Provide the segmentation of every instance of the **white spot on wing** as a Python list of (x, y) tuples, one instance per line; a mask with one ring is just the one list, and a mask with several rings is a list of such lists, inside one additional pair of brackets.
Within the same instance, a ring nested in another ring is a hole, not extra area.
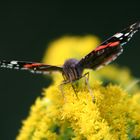
[(97, 67), (96, 70), (98, 70), (104, 67), (105, 66), (101, 65)]
[(110, 63), (111, 63), (112, 60), (109, 60), (107, 61), (103, 64), (108, 65)]
[(130, 33), (126, 33), (125, 36), (128, 36), (129, 34)]
[(117, 57), (118, 56), (114, 56), (112, 59), (113, 62)]
[(131, 38), (126, 39), (129, 41)]
[(13, 64), (17, 64), (17, 61), (12, 61), (9, 63)]
[(125, 45), (127, 42), (123, 42), (122, 44), (121, 42), (121, 46)]
[(114, 35), (114, 37), (119, 38), (124, 35), (122, 34), (124, 33), (118, 33)]

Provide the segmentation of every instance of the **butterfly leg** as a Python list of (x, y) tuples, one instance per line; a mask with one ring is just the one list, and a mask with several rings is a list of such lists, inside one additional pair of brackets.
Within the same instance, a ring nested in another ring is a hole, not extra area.
[(76, 88), (75, 88), (73, 83), (71, 83), (71, 85), (73, 89), (77, 99), (78, 99), (77, 91)]
[(62, 96), (64, 99), (65, 102), (66, 100), (64, 94), (65, 94), (63, 88), (64, 85), (70, 83), (70, 81), (66, 81), (64, 80), (59, 86), (59, 88), (62, 94)]
[(65, 99), (64, 93), (65, 94), (63, 90), (63, 86), (70, 83), (75, 94), (78, 100), (78, 98), (77, 91), (73, 83), (74, 82), (72, 82), (68, 80), (66, 81), (64, 80), (60, 85), (60, 90), (62, 94), (63, 98), (64, 96), (64, 101)]
[(64, 96), (63, 85), (67, 84), (68, 83), (70, 82), (68, 81), (67, 81), (65, 76), (62, 72), (62, 75), (64, 79), (64, 80), (59, 86), (60, 90), (62, 94), (63, 98), (66, 98)]
[(84, 76), (83, 74), (81, 78), (84, 77), (85, 79), (85, 83), (91, 96), (93, 101), (94, 101), (94, 97), (93, 93), (89, 84), (89, 72), (85, 73)]

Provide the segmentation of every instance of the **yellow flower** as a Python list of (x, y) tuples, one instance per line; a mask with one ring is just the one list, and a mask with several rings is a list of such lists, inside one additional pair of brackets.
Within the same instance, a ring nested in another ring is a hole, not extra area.
[[(77, 94), (78, 98), (76, 97), (75, 93), (70, 85), (65, 85), (64, 90), (65, 95), (64, 99), (63, 96), (57, 85), (54, 85), (44, 90), (44, 94), (43, 98), (37, 100), (34, 106), (32, 107), (30, 115), (27, 120), (24, 121), (23, 126), (17, 139), (18, 140), (26, 140), (31, 139), (35, 140), (46, 139), (63, 140), (72, 138), (75, 139), (86, 139), (91, 140), (104, 139), (119, 140), (119, 139), (123, 140), (127, 140), (129, 136), (128, 134), (130, 133), (132, 136), (139, 137), (140, 118), (139, 115), (140, 103), (137, 103), (135, 99), (129, 96), (129, 94), (125, 93), (120, 87), (111, 85), (104, 87), (97, 82), (92, 89), (92, 92), (95, 98), (95, 102), (92, 101), (92, 97), (89, 93), (88, 89), (84, 88), (79, 90)], [(130, 120), (132, 124), (135, 120), (133, 131), (128, 133)]]
[[(140, 106), (140, 95), (139, 88), (136, 84), (130, 87), (130, 85), (135, 79), (130, 75), (129, 69), (122, 69), (118, 67), (110, 66), (109, 67), (97, 72), (91, 72), (89, 81), (90, 85), (90, 90), (84, 83), (84, 78), (74, 83), (73, 83), (78, 92), (75, 93), (70, 83), (65, 85), (64, 85), (62, 90), (60, 90), (59, 86), (63, 77), (59, 74), (52, 75), (54, 82), (49, 88), (45, 88), (43, 93), (43, 97), (38, 98), (35, 103), (31, 108), (30, 114), (27, 119), (23, 121), (23, 125), (16, 140), (70, 140), (68, 139), (77, 140), (128, 140), (137, 138), (140, 138), (140, 118), (139, 114)], [(49, 48), (48, 52), (48, 56), (45, 56), (44, 61), (49, 64), (63, 64), (65, 59), (73, 57), (79, 59), (84, 55), (92, 50), (99, 42), (96, 37), (90, 36), (85, 37), (65, 37), (56, 41), (52, 43), (52, 48)], [(134, 90), (128, 90), (133, 94), (128, 94), (129, 91), (125, 89), (128, 87)], [(120, 79), (114, 75), (119, 75), (119, 73), (122, 75)], [(91, 93), (94, 97), (94, 102), (91, 95)], [(56, 53), (59, 49), (60, 54)], [(74, 47), (78, 45), (78, 48)]]
[(133, 128), (129, 129), (132, 131), (135, 138), (140, 138), (140, 128), (139, 130), (140, 126), (140, 112), (139, 114), (140, 108), (140, 92), (136, 94), (131, 98), (130, 102), (129, 100), (130, 111), (129, 109), (130, 112), (129, 113), (131, 114), (130, 118), (132, 118), (130, 119), (134, 121), (131, 121), (130, 126)]
[(80, 36), (75, 37), (71, 37), (69, 36), (63, 37), (51, 43), (46, 52), (44, 57), (43, 62), (46, 63), (54, 65), (62, 65), (66, 59), (73, 58), (80, 59), (92, 50), (98, 45), (99, 45), (99, 39), (97, 37), (89, 35), (89, 36), (80, 37)]

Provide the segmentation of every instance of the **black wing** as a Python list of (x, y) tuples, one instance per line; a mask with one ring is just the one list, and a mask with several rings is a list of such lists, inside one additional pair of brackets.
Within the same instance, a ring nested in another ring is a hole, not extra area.
[(128, 42), (132, 37), (134, 34), (135, 33), (139, 30), (140, 26), (140, 22), (136, 22), (138, 23), (133, 24), (127, 28), (118, 33), (117, 33), (105, 41), (94, 50), (87, 55), (83, 58), (81, 59), (77, 65), (78, 66), (82, 67), (83, 69), (86, 68), (94, 69), (98, 69), (103, 66), (108, 64), (114, 60), (121, 54), (123, 50), (122, 46)]
[(3, 68), (15, 69), (20, 70), (25, 70), (29, 71), (33, 73), (42, 74), (46, 74), (56, 71), (62, 72), (63, 68), (62, 70), (62, 67), (55, 66), (43, 64), (41, 63), (32, 62), (20, 61), (13, 61), (15, 60), (11, 61), (1, 60), (0, 63), (0, 67)]

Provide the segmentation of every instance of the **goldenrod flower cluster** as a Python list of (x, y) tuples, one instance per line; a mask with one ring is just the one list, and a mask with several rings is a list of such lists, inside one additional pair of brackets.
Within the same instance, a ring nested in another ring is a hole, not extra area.
[[(23, 121), (23, 125), (17, 137), (17, 140), (82, 140), (125, 140), (140, 139), (140, 90), (138, 84), (137, 85), (138, 80), (132, 77), (129, 70), (126, 68), (121, 68), (118, 66), (110, 66), (102, 69), (102, 70), (95, 72), (90, 72), (90, 80), (89, 78), (90, 90), (85, 84), (85, 80), (84, 78), (74, 83), (73, 84), (77, 90), (76, 94), (71, 85), (72, 84), (68, 84), (63, 86), (63, 93), (59, 86), (62, 80), (62, 76), (60, 74), (56, 74), (52, 75), (54, 82), (50, 87), (44, 89), (43, 97), (38, 97), (34, 104), (31, 108), (29, 115), (26, 120)], [(65, 59), (71, 58), (75, 58), (79, 59), (98, 45), (99, 41), (96, 37), (92, 36), (87, 36), (83, 37), (65, 37), (58, 40), (49, 45), (52, 46), (47, 50), (47, 54), (45, 55), (44, 62), (48, 64), (60, 65), (64, 63)], [(91, 93), (94, 97), (94, 101), (91, 95)]]

